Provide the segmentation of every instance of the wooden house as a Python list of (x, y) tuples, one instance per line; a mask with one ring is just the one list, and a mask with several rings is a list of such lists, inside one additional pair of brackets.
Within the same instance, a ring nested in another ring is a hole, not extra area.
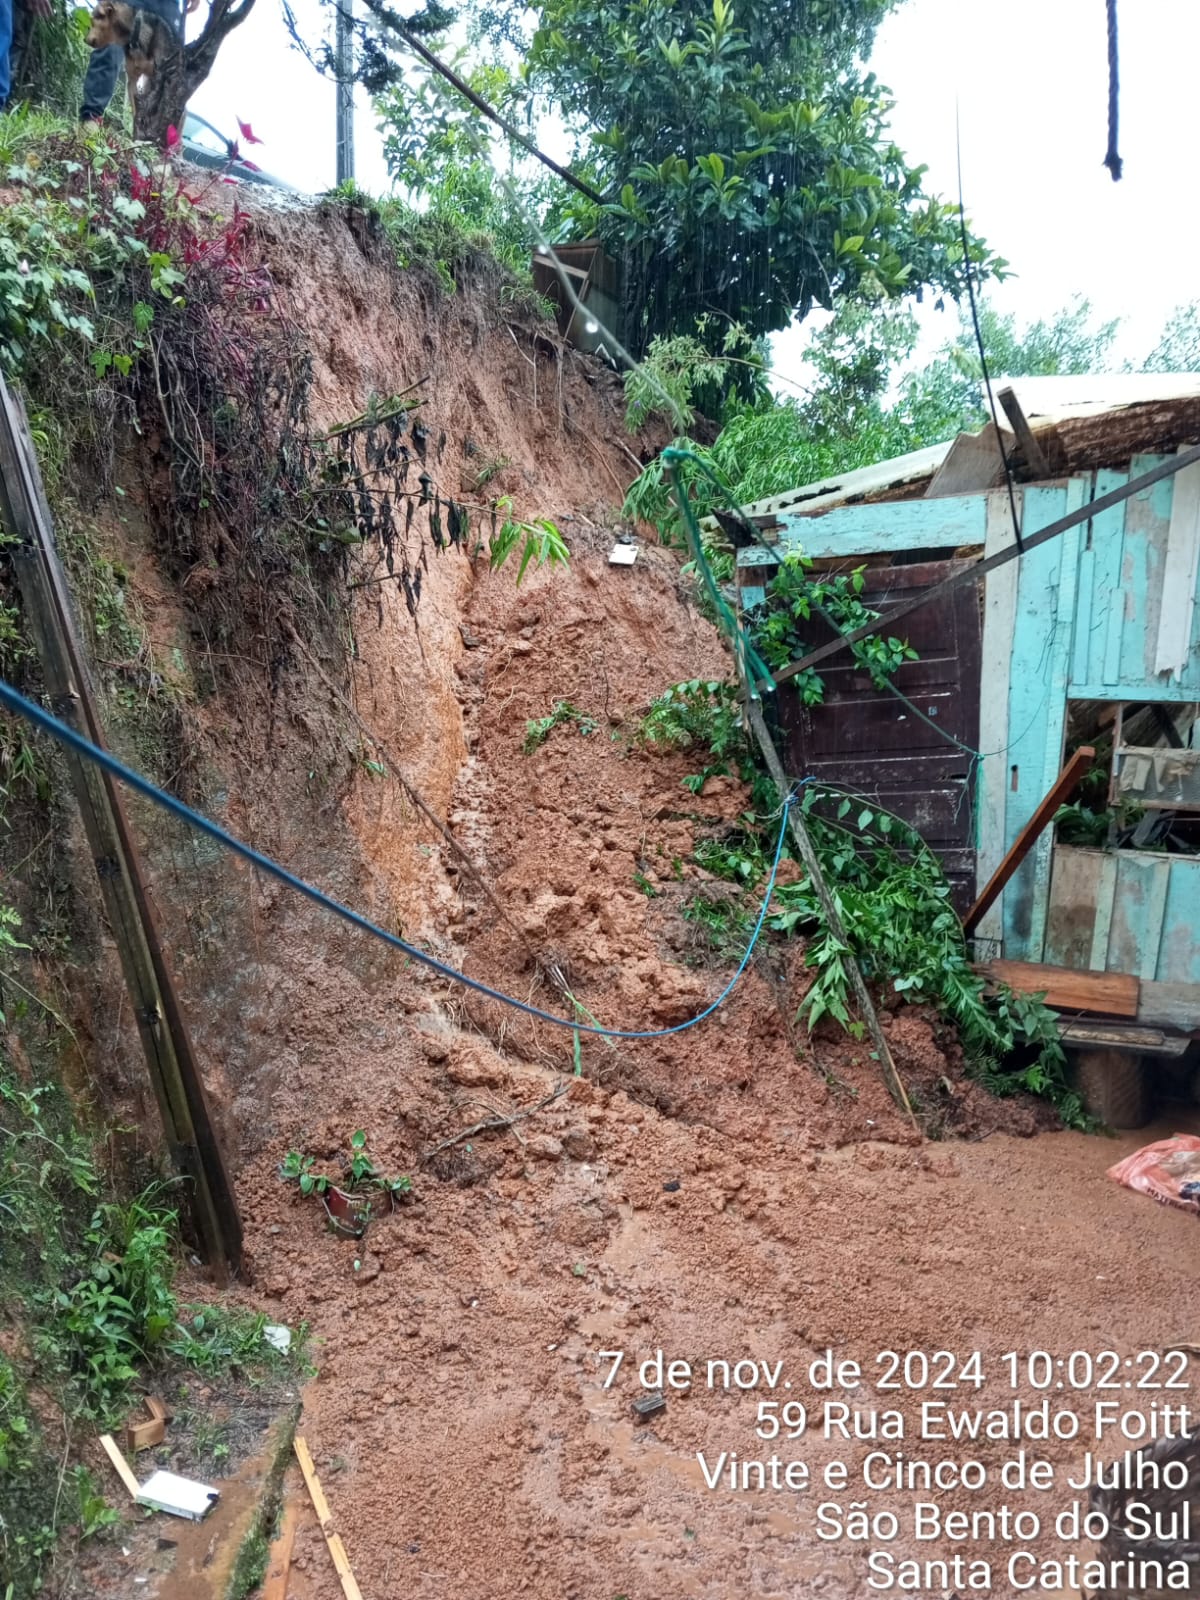
[[(783, 683), (776, 711), (793, 772), (820, 777), (875, 800), (910, 820), (942, 857), (962, 910), (969, 905), (1020, 840), (1024, 857), (974, 931), (980, 957), (1038, 966), (1023, 985), (1072, 995), (1062, 1025), (1073, 1042), (1180, 1056), (1200, 1029), (1200, 463), (1184, 468), (909, 614), (895, 628), (919, 653), (880, 691), (845, 650), (821, 663), (825, 702), (809, 708)], [(994, 429), (745, 507), (762, 541), (738, 553), (738, 589), (743, 613), (761, 603), (777, 563), (800, 550), (820, 567), (865, 568), (864, 600), (886, 617), (889, 608), (1014, 545), (1014, 507), (1022, 541), (1200, 441), (1200, 375), (999, 381), (1015, 426), (1002, 434), (1016, 480), (1010, 497)], [(1076, 749), (1096, 750), (1089, 802), (1028, 838), (1033, 821)], [(1055, 990), (1053, 967), (1091, 976)], [(812, 645), (832, 636), (813, 623)]]

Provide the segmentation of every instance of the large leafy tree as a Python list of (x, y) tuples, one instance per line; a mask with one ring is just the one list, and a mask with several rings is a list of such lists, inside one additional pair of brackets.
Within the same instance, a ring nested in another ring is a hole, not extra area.
[[(514, 0), (468, 0), (472, 42), (486, 45), (487, 66), (458, 68), (477, 87), (485, 88), (500, 49), (517, 46), (518, 71), (493, 88), (510, 127), (519, 120), (530, 133), (556, 119), (573, 137), (572, 167), (593, 196), (587, 200), (558, 183), (526, 221), (531, 244), (539, 231), (553, 239), (599, 233), (624, 268), (623, 340), (641, 358), (655, 337), (693, 336), (701, 324), (706, 347), (720, 351), (731, 326), (748, 342), (844, 300), (870, 306), (932, 291), (957, 295), (965, 285), (963, 240), (956, 209), (925, 193), (924, 169), (910, 164), (888, 133), (889, 100), (864, 65), (878, 23), (898, 0), (578, 0), (539, 0), (527, 11)], [(459, 163), (444, 161), (453, 144), (474, 149), (481, 225), (489, 226), (486, 173), (478, 173), (494, 134), (476, 111), (409, 55), (415, 28), (379, 0), (362, 0), (359, 72), (378, 97), (398, 179), (436, 205), (441, 187), (457, 182)], [(971, 254), (980, 278), (1004, 265), (976, 241)], [(516, 172), (505, 179), (506, 197), (526, 203)], [(521, 34), (521, 17), (532, 17), (532, 35)], [(421, 155), (420, 139), (428, 133), (431, 158)]]
[[(625, 266), (625, 340), (640, 355), (654, 335), (691, 332), (700, 316), (741, 325), (752, 337), (776, 330), (842, 298), (871, 302), (934, 290), (957, 294), (963, 286), (963, 248), (955, 209), (924, 193), (924, 168), (911, 166), (887, 133), (888, 99), (862, 64), (879, 21), (896, 0), (738, 0), (541, 0), (526, 69), (530, 87), (562, 110), (577, 135), (577, 158), (610, 201), (592, 221)], [(980, 274), (1001, 265), (977, 244), (972, 251)]]

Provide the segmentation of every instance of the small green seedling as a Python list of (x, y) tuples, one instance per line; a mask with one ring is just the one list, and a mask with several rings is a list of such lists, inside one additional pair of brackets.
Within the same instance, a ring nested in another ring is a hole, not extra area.
[(286, 1182), (297, 1182), (302, 1196), (325, 1195), (335, 1186), (350, 1194), (366, 1189), (379, 1189), (396, 1198), (408, 1194), (412, 1187), (411, 1179), (405, 1175), (389, 1176), (382, 1174), (368, 1151), (366, 1132), (360, 1129), (351, 1135), (349, 1156), (341, 1156), (342, 1174), (339, 1179), (314, 1171), (315, 1157), (296, 1150), (289, 1151), (279, 1166), (280, 1179)]

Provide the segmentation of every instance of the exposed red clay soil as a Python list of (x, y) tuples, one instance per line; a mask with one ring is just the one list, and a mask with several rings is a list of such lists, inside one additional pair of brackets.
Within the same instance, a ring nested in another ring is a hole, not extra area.
[[(639, 1385), (629, 1366), (606, 1393), (599, 1349), (690, 1359), (780, 1358), (793, 1375), (828, 1345), (869, 1365), (878, 1349), (980, 1351), (994, 1373), (1005, 1350), (1149, 1350), (1195, 1335), (1178, 1276), (1194, 1253), (1194, 1221), (1123, 1192), (1104, 1178), (1105, 1162), (1132, 1147), (1069, 1134), (915, 1150), (867, 1143), (836, 1152), (807, 1150), (801, 1135), (764, 1142), (679, 1123), (584, 1081), (565, 1104), (523, 1125), (524, 1146), (503, 1134), (475, 1140), (457, 1183), (421, 1178), (421, 1202), (368, 1235), (365, 1272), (354, 1273), (355, 1246), (330, 1238), (313, 1208), (293, 1203), (257, 1166), (249, 1225), (264, 1247), (262, 1284), (279, 1316), (309, 1319), (322, 1343), (320, 1376), (307, 1392), (304, 1425), (365, 1596), (605, 1597), (867, 1595), (861, 1554), (814, 1539), (813, 1510), (822, 1493), (745, 1495), (705, 1489), (695, 1453), (769, 1454), (754, 1434), (755, 1398), (696, 1391), (640, 1427), (629, 1409)], [(497, 1108), (541, 1099), (551, 1080), (534, 1068), (500, 1068), (459, 1046), (422, 1073), (428, 1088), (361, 1102), (381, 1140), (403, 1119), (443, 1125), (449, 1098), (462, 1124), (482, 1114), (476, 1095)], [(301, 1530), (294, 1595), (334, 1600), (338, 1589), (323, 1543), (309, 1518)], [(810, 1443), (802, 1452), (818, 1466), (833, 1455), (854, 1463), (872, 1446)], [(1036, 1448), (1067, 1469), (1082, 1461), (1077, 1447)], [(899, 1403), (875, 1389), (847, 1398), (866, 1409)], [(983, 1443), (969, 1453), (996, 1468), (1008, 1449)], [(400, 1132), (387, 1145), (395, 1160), (414, 1144)], [(997, 1383), (980, 1397), (996, 1406), (1012, 1397)], [(972, 1496), (937, 1495), (946, 1506), (973, 1509)], [(1015, 1510), (1039, 1497), (1007, 1494)]]
[[(653, 1600), (869, 1594), (861, 1551), (816, 1540), (813, 1511), (823, 1492), (746, 1495), (705, 1489), (695, 1453), (770, 1454), (754, 1433), (755, 1398), (696, 1391), (635, 1427), (633, 1357), (783, 1359), (787, 1378), (829, 1345), (870, 1365), (879, 1349), (981, 1351), (990, 1368), (1010, 1349), (1138, 1351), (1194, 1339), (1195, 1221), (1117, 1189), (1104, 1169), (1137, 1142), (1053, 1132), (1037, 1107), (994, 1101), (964, 1077), (959, 1050), (928, 1013), (899, 1009), (884, 1016), (898, 1067), (947, 1141), (922, 1143), (892, 1104), (864, 1047), (793, 1022), (806, 981), (802, 947), (768, 939), (724, 1011), (695, 1031), (647, 1043), (582, 1041), (582, 1077), (573, 1075), (572, 1036), (462, 992), (288, 895), (162, 835), (151, 845), (158, 894), (236, 1168), (252, 1283), (238, 1294), (288, 1324), (309, 1323), (319, 1364), (301, 1423), (367, 1600)], [(512, 492), (520, 513), (559, 519), (573, 550), (572, 568), (524, 582), (453, 553), (432, 561), (416, 632), (392, 587), (358, 602), (353, 685), (357, 707), (483, 869), (521, 935), (499, 919), (395, 784), (364, 767), (371, 752), (300, 657), (287, 662), (278, 699), (214, 699), (198, 711), (201, 797), (258, 845), (480, 979), (558, 1013), (565, 1004), (530, 956), (559, 963), (579, 1001), (610, 1027), (661, 1029), (702, 1010), (728, 979), (680, 915), (697, 838), (736, 821), (747, 795), (731, 778), (688, 793), (689, 756), (642, 751), (630, 737), (641, 710), (672, 681), (727, 670), (720, 640), (695, 607), (674, 554), (646, 546), (632, 569), (607, 564), (628, 464), (615, 381), (569, 353), (560, 363), (469, 292), (446, 300), (420, 278), (385, 269), (378, 246), (335, 217), (264, 219), (284, 294), (313, 341), (322, 421), (346, 416), (430, 370), (426, 425), (447, 440), (436, 474), (457, 494), (482, 453), (512, 460), (487, 493)], [(333, 1163), (360, 1126), (384, 1169), (412, 1174), (417, 1197), (354, 1244), (326, 1232), (319, 1207), (277, 1180), (277, 1162), (293, 1146)], [(334, 1600), (340, 1591), (320, 1533), (306, 1511), (290, 1590), (293, 1600)], [(568, 699), (595, 727), (559, 726), (533, 755), (521, 753), (527, 722)], [(529, 1119), (425, 1154), (471, 1124), (537, 1104), (566, 1077), (570, 1092)], [(803, 1441), (794, 1453), (856, 1462), (869, 1446)], [(631, 1358), (608, 1392), (597, 1351), (618, 1349)], [(115, 1023), (116, 1058), (135, 1061), (128, 1019)], [(1044, 1453), (1073, 1466), (1081, 1451), (1060, 1443)], [(868, 1390), (858, 1406), (912, 1405)], [(994, 1464), (1002, 1447), (983, 1443), (971, 1453)]]

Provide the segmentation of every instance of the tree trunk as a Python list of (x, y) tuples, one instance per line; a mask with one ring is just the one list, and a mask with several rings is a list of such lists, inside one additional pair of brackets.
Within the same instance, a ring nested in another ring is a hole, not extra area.
[(134, 133), (136, 138), (150, 142), (160, 148), (166, 147), (169, 128), (182, 129), (187, 103), (212, 70), (218, 53), (227, 36), (244, 21), (254, 7), (256, 0), (211, 0), (210, 10), (203, 29), (197, 38), (172, 54), (146, 82), (142, 93), (136, 97), (134, 108)]

